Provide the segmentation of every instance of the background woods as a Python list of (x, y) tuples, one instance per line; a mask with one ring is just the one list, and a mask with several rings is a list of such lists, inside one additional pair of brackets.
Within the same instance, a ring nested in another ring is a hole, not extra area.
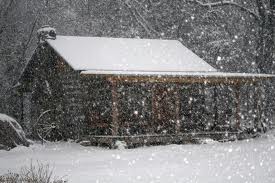
[(56, 28), (58, 33), (62, 35), (99, 36), (116, 37), (133, 37), (167, 39), (177, 39), (209, 63), (215, 67), (223, 71), (274, 73), (274, 10), (275, 5), (274, 0), (237, 0), (233, 1), (221, 0), (217, 1), (213, 0), (175, 0), (171, 1), (157, 0), (82, 0), (75, 1), (69, 0), (58, 0), (54, 1), (44, 0), (30, 0), (26, 1), (6, 0), (0, 0), (0, 105), (0, 110), (7, 113), (12, 113), (9, 105), (5, 102), (12, 88), (16, 83), (29, 58), (36, 46), (36, 30), (43, 25), (48, 24)]

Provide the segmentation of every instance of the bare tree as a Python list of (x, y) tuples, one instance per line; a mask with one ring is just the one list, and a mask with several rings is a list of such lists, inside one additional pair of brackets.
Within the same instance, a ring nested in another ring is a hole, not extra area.
[(275, 0), (269, 0), (268, 3), (262, 0), (256, 0), (254, 1), (256, 9), (250, 9), (241, 4), (234, 1), (222, 0), (219, 1), (207, 2), (199, 0), (188, 0), (188, 1), (199, 5), (206, 8), (224, 7), (229, 6), (236, 7), (236, 9), (248, 14), (257, 22), (258, 26), (258, 56), (256, 61), (258, 67), (258, 71), (262, 73), (272, 73), (274, 54), (274, 30), (275, 22), (274, 18), (275, 14), (274, 15), (275, 9)]

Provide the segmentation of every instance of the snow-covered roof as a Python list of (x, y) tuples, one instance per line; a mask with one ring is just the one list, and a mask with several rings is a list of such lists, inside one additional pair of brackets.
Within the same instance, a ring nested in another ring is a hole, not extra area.
[(47, 40), (50, 46), (75, 70), (87, 71), (89, 73), (103, 72), (117, 73), (156, 73), (163, 74), (171, 72), (175, 72), (179, 73), (184, 72), (213, 72), (217, 70), (211, 66), (186, 47), (182, 45), (179, 41), (173, 40), (134, 39), (122, 38), (86, 37), (57, 36), (56, 40)]
[(174, 40), (137, 39), (123, 38), (89, 37), (65, 36), (57, 36), (56, 40), (48, 39), (47, 42), (74, 70), (82, 71), (81, 74), (110, 75), (127, 75), (160, 76), (203, 77), (207, 78), (211, 77), (228, 78), (270, 78), (275, 76), (274, 75), (245, 73), (231, 73), (219, 72), (178, 41)]

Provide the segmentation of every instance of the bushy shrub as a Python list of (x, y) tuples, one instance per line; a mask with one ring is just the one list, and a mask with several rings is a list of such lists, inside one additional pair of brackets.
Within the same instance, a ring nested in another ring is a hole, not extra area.
[(32, 164), (28, 167), (25, 167), (21, 169), (20, 173), (9, 173), (2, 176), (0, 176), (0, 183), (67, 183), (67, 181), (60, 179), (54, 178), (53, 175), (53, 171), (48, 164), (45, 165), (41, 163), (37, 163), (37, 165), (33, 165), (33, 163), (30, 163)]

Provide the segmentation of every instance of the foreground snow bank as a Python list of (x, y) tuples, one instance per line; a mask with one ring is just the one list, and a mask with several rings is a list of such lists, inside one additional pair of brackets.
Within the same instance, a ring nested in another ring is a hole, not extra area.
[(0, 113), (0, 144), (9, 148), (13, 148), (19, 145), (29, 146), (30, 143), (28, 141), (25, 136), (25, 134), (22, 128), (15, 119), (14, 119), (7, 115), (3, 114)]
[(44, 146), (36, 144), (28, 148), (24, 147), (18, 147), (9, 152), (0, 152), (0, 174), (5, 174), (8, 170), (17, 171), (22, 167), (38, 160), (42, 163), (48, 163), (53, 166), (55, 175), (63, 177), (73, 183), (109, 182), (116, 183), (143, 182), (141, 183), (158, 182), (168, 183), (173, 182), (199, 182), (204, 183), (211, 182), (253, 182), (270, 183), (275, 182), (275, 137), (274, 133), (269, 133), (260, 138), (251, 140), (228, 143), (216, 143), (200, 145), (178, 145), (160, 146), (121, 150), (111, 150), (93, 147), (83, 147), (78, 144), (72, 143), (51, 143)]

